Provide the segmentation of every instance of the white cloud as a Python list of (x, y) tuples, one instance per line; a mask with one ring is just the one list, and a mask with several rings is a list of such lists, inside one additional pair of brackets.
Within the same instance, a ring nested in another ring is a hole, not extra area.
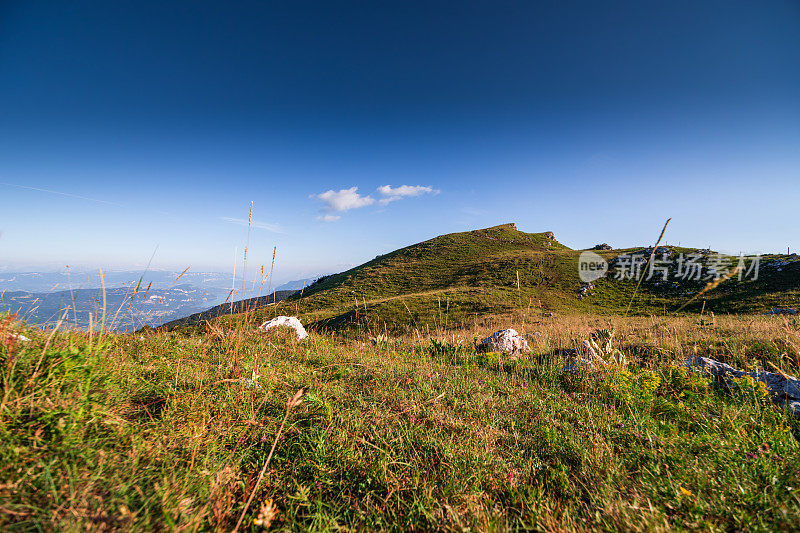
[(394, 201), (402, 199), (402, 198), (419, 196), (423, 194), (438, 194), (440, 191), (429, 186), (411, 185), (401, 185), (395, 188), (394, 188), (389, 185), (379, 186), (377, 190), (382, 197), (379, 201), (380, 205), (385, 205)]
[(376, 202), (371, 196), (363, 196), (358, 193), (358, 187), (352, 187), (350, 188), (337, 191), (331, 190), (325, 192), (314, 196), (324, 202), (323, 210), (327, 212), (341, 212), (371, 205)]
[(283, 233), (283, 229), (279, 224), (273, 223), (267, 223), (254, 220), (249, 224), (247, 219), (243, 219), (228, 217), (220, 217), (220, 220), (226, 222), (243, 226), (247, 226), (249, 225), (254, 228), (262, 229), (270, 231), (274, 233)]
[(318, 221), (331, 222), (341, 219), (340, 215), (335, 214), (376, 204), (385, 205), (400, 199), (428, 194), (437, 194), (441, 192), (429, 186), (409, 185), (402, 185), (395, 187), (385, 185), (377, 188), (376, 192), (382, 197), (377, 200), (370, 195), (362, 196), (358, 191), (358, 187), (353, 187), (337, 191), (329, 190), (323, 193), (309, 196), (323, 201), (322, 214), (316, 217)]

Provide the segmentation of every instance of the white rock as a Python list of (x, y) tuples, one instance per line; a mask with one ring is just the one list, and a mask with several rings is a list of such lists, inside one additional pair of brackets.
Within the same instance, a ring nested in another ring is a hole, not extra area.
[(239, 381), (243, 388), (248, 389), (259, 389), (260, 387), (258, 383), (252, 379), (242, 377)]
[(302, 340), (308, 337), (308, 334), (298, 318), (295, 317), (279, 316), (263, 323), (259, 328), (261, 331), (266, 332), (275, 327), (284, 326), (290, 327), (296, 330), (298, 336), (298, 340)]
[(526, 354), (532, 352), (525, 338), (521, 336), (513, 329), (508, 329), (500, 330), (488, 337), (482, 340), (478, 347), (478, 352), (501, 352), (513, 354)]
[(30, 339), (22, 335), (18, 334), (10, 334), (10, 337), (17, 340), (21, 342), (26, 342), (30, 341)]

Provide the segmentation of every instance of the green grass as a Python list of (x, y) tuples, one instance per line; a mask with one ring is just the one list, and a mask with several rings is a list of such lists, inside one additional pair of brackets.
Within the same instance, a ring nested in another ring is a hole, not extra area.
[[(694, 281), (664, 287), (645, 281), (627, 319), (617, 315), (629, 305), (635, 282), (600, 279), (590, 297), (579, 299), (578, 254), (543, 234), (526, 234), (507, 225), (446, 235), (387, 254), (348, 271), (328, 277), (275, 306), (251, 299), (228, 308), (246, 310), (201, 324), (202, 316), (129, 335), (94, 335), (36, 330), (0, 316), (0, 363), (3, 389), (0, 411), (0, 530), (232, 530), (241, 516), (244, 530), (258, 530), (269, 503), (278, 512), (270, 527), (283, 530), (800, 530), (800, 423), (773, 405), (760, 386), (745, 382), (728, 392), (679, 366), (688, 355), (705, 355), (741, 368), (800, 374), (800, 327), (794, 318), (752, 316), (772, 307), (800, 307), (800, 261), (764, 270), (757, 281), (727, 281), (687, 307), (685, 316), (669, 316), (704, 286)], [(599, 372), (567, 372), (568, 351), (599, 329), (614, 332), (615, 364)], [(475, 340), (509, 325), (531, 336), (532, 355), (516, 359), (475, 352)], [(276, 314), (299, 315), (313, 335), (301, 344), (287, 334), (264, 337), (254, 326)], [(301, 389), (303, 403), (287, 411), (286, 400)], [(16, 342), (7, 333), (24, 333), (31, 342)], [(608, 259), (635, 249), (600, 252)]]
[[(242, 528), (251, 531), (261, 503), (270, 499), (279, 512), (271, 528), (285, 530), (740, 530), (800, 530), (800, 423), (774, 407), (756, 386), (728, 393), (676, 366), (687, 356), (698, 352), (746, 368), (763, 368), (770, 363), (797, 375), (800, 340), (798, 328), (775, 317), (662, 318), (609, 318), (585, 316), (506, 323), (534, 336), (531, 357), (510, 360), (497, 354), (475, 354), (473, 339), (487, 333), (486, 325), (457, 330), (446, 328), (402, 337), (314, 334), (300, 345), (287, 335), (265, 337), (251, 330), (243, 320), (213, 332), (155, 332), (89, 338), (77, 333), (48, 333), (8, 322), (0, 333), (3, 392), (0, 425), (0, 529), (12, 531), (109, 529), (124, 530), (232, 530), (252, 490), (257, 491)], [(565, 373), (565, 350), (598, 328), (613, 329), (628, 362), (597, 373)], [(286, 399), (303, 388), (303, 403), (291, 411), (261, 485), (254, 486), (284, 416)], [(7, 331), (24, 332), (30, 343), (6, 342)], [(255, 378), (257, 389), (243, 387), (240, 378)]]

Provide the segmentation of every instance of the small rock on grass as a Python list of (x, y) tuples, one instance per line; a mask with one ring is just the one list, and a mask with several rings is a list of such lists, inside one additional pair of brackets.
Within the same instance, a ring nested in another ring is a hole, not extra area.
[(282, 326), (290, 327), (296, 330), (298, 336), (298, 340), (302, 340), (308, 337), (308, 334), (300, 321), (297, 317), (279, 316), (263, 323), (259, 328), (261, 331), (266, 332), (274, 328)]
[(596, 352), (588, 340), (585, 340), (575, 349), (568, 350), (568, 353), (573, 355), (576, 359), (564, 369), (570, 371), (580, 369), (592, 370), (600, 366), (606, 366), (607, 364), (605, 360), (600, 356)]
[(500, 330), (488, 337), (482, 340), (477, 347), (477, 351), (481, 353), (492, 352), (500, 352), (517, 355), (522, 354), (529, 354), (531, 350), (525, 338), (520, 335), (513, 329), (508, 329)]
[(252, 379), (248, 378), (240, 378), (240, 380), (239, 381), (243, 388), (248, 389), (259, 389), (260, 387), (258, 383)]

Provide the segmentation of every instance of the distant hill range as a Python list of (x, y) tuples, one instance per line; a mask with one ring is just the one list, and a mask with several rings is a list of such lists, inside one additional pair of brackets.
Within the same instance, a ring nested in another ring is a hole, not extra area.
[[(226, 289), (230, 291), (233, 282), (231, 273), (219, 272), (194, 272), (190, 270), (183, 272), (167, 270), (148, 270), (144, 271), (126, 270), (104, 270), (104, 283), (106, 287), (135, 287), (138, 283), (143, 291), (148, 287), (160, 289), (172, 288), (177, 284), (190, 285), (203, 289)], [(64, 269), (56, 272), (45, 271), (7, 272), (0, 271), (0, 291), (21, 291), (33, 293), (46, 293), (79, 289), (97, 289), (103, 286), (98, 270), (89, 271)], [(308, 278), (289, 281), (273, 289), (277, 291), (301, 289), (313, 283), (318, 277)], [(237, 289), (243, 285), (241, 274), (237, 276), (235, 285)]]
[(267, 306), (276, 304), (299, 292), (298, 290), (277, 290), (269, 295), (220, 304), (202, 312), (193, 314), (167, 323), (164, 327), (169, 329), (179, 326), (196, 325), (222, 316), (236, 314), (258, 309), (259, 310)]
[(63, 328), (87, 330), (91, 326), (94, 331), (99, 331), (105, 318), (105, 329), (119, 332), (133, 331), (147, 325), (154, 326), (199, 311), (224, 300), (228, 292), (221, 289), (202, 289), (186, 283), (166, 289), (143, 289), (136, 293), (133, 287), (120, 287), (103, 289), (78, 289), (40, 293), (21, 291), (0, 291), (0, 311), (13, 313), (29, 324), (44, 327), (52, 327), (64, 317)]
[(178, 326), (194, 325), (214, 319), (221, 316), (236, 314), (255, 309), (260, 309), (266, 306), (276, 304), (300, 292), (306, 287), (314, 283), (319, 278), (307, 278), (287, 282), (281, 285), (274, 291), (268, 295), (230, 302), (226, 302), (201, 312), (170, 321), (165, 327), (170, 328)]
[[(108, 288), (113, 287), (134, 287), (141, 279), (140, 288), (144, 291), (148, 286), (152, 288), (165, 289), (173, 287), (177, 284), (190, 285), (203, 289), (230, 289), (232, 284), (232, 275), (224, 272), (194, 272), (190, 270), (183, 273), (166, 270), (148, 270), (144, 271), (126, 270), (104, 270), (104, 279), (102, 283), (98, 270), (89, 271), (66, 269), (61, 271), (0, 272), (0, 291), (22, 291), (34, 293), (46, 293), (79, 289), (98, 289), (104, 285)], [(241, 279), (237, 279), (237, 286), (241, 286)]]
[(301, 290), (309, 286), (322, 276), (318, 276), (314, 278), (308, 278), (290, 281), (279, 286), (274, 291)]
[[(98, 270), (93, 272), (65, 270), (58, 272), (0, 272), (0, 312), (15, 313), (29, 324), (47, 328), (56, 324), (68, 306), (70, 311), (61, 327), (83, 329), (98, 328), (103, 316), (103, 283), (105, 287), (106, 328), (120, 332), (136, 330), (144, 326), (157, 327), (164, 323), (200, 313), (217, 312), (217, 306), (229, 299), (240, 300), (245, 285), (239, 277), (236, 290), (231, 292), (232, 274), (217, 272), (178, 272), (159, 270), (138, 271), (122, 270), (106, 271), (102, 283)], [(306, 278), (287, 282), (277, 288), (272, 295), (260, 297), (258, 305), (281, 300), (313, 282), (316, 278)], [(225, 309), (239, 309), (234, 303)]]

